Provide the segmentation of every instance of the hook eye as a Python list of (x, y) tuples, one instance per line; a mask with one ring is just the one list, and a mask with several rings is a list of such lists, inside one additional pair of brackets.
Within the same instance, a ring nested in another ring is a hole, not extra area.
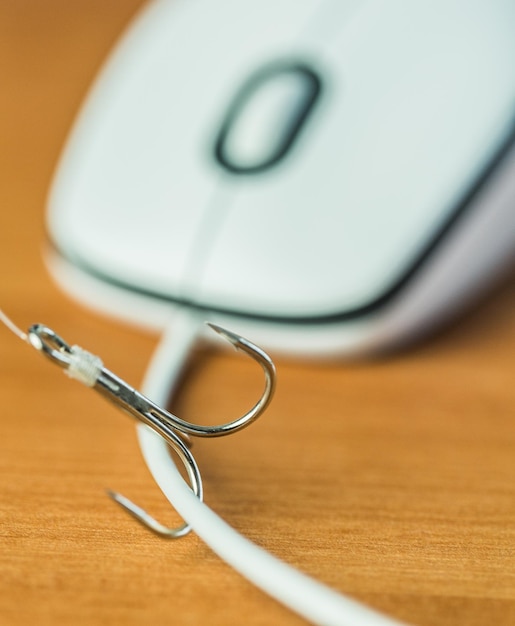
[(35, 324), (30, 327), (28, 331), (28, 339), (31, 345), (42, 353), (53, 362), (63, 368), (68, 368), (71, 363), (70, 355), (72, 354), (70, 345), (63, 340), (60, 336), (51, 329), (41, 324)]

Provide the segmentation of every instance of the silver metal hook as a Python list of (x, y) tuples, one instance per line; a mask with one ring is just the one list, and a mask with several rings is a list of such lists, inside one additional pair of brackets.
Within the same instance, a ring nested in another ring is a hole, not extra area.
[[(164, 438), (179, 457), (185, 468), (193, 491), (200, 499), (204, 498), (201, 476), (195, 460), (190, 450), (191, 444), (188, 435), (207, 437), (223, 436), (242, 429), (257, 419), (270, 403), (275, 387), (275, 367), (269, 356), (261, 349), (246, 339), (214, 324), (207, 324), (215, 331), (232, 344), (235, 348), (244, 352), (260, 364), (265, 374), (265, 388), (258, 402), (246, 413), (233, 421), (213, 426), (196, 425), (181, 419), (154, 403), (106, 368), (98, 357), (76, 346), (71, 346), (51, 329), (41, 324), (32, 325), (26, 335), (0, 310), (0, 321), (4, 322), (18, 337), (29, 343), (70, 376), (93, 388), (124, 411), (146, 425)], [(192, 529), (186, 523), (176, 528), (170, 528), (161, 524), (140, 507), (124, 496), (109, 490), (108, 495), (146, 527), (161, 536), (169, 538), (178, 538), (188, 533)]]
[[(29, 343), (41, 352), (52, 362), (70, 374), (75, 367), (77, 371), (72, 377), (77, 378), (92, 387), (117, 406), (149, 427), (163, 437), (177, 454), (185, 468), (193, 491), (200, 499), (204, 498), (201, 475), (195, 460), (189, 449), (189, 438), (171, 427), (169, 423), (161, 419), (161, 415), (167, 413), (105, 367), (97, 357), (75, 346), (71, 346), (51, 329), (41, 324), (35, 324), (29, 329), (27, 336)], [(192, 530), (187, 523), (175, 528), (170, 528), (161, 524), (140, 507), (124, 496), (109, 489), (108, 495), (142, 524), (159, 535), (168, 538), (180, 538)], [(88, 374), (92, 374), (90, 380), (85, 380)], [(84, 370), (81, 370), (81, 362)]]

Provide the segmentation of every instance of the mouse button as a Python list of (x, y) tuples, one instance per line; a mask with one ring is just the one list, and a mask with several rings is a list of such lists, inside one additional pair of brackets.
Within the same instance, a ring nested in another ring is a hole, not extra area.
[(240, 88), (228, 109), (215, 145), (215, 155), (219, 163), (232, 173), (241, 174), (256, 173), (272, 166), (284, 157), (291, 147), (309, 116), (320, 93), (321, 81), (316, 72), (306, 64), (299, 62), (278, 62), (259, 69)]
[[(51, 239), (66, 257), (95, 273), (136, 288), (176, 295), (181, 289), (185, 269), (196, 252), (195, 240), (216, 185), (215, 168), (198, 156), (205, 141), (205, 126), (192, 120), (203, 120), (209, 115), (211, 104), (204, 94), (204, 82), (212, 67), (205, 67), (195, 56), (190, 63), (201, 68), (192, 77), (191, 68), (181, 60), (189, 40), (181, 20), (167, 3), (159, 3), (135, 27), (111, 58), (96, 83), (78, 119), (60, 162), (49, 200), (48, 228)], [(191, 53), (201, 49), (199, 41)]]
[(369, 293), (370, 282), (361, 281), (364, 271), (360, 265), (361, 251), (356, 249), (357, 245), (345, 245), (351, 236), (345, 231), (345, 212), (336, 212), (332, 215), (310, 210), (314, 191), (305, 187), (306, 201), (291, 202), (284, 196), (277, 196), (272, 206), (251, 206), (238, 198), (230, 218), (223, 223), (218, 237), (211, 250), (202, 279), (195, 296), (200, 305), (259, 316), (298, 318), (324, 315), (359, 305)]
[[(129, 151), (107, 149), (98, 151), (90, 145), (91, 134), (86, 143), (75, 137), (59, 169), (49, 200), (47, 226), (51, 239), (62, 254), (71, 261), (93, 273), (128, 286), (173, 295), (181, 292), (183, 277), (190, 259), (195, 253), (195, 242), (215, 187), (212, 177), (200, 175), (198, 168), (190, 163), (187, 156), (171, 155), (156, 151), (159, 157), (151, 168), (140, 164), (138, 156), (144, 146), (137, 140)], [(88, 124), (82, 128), (85, 133), (97, 131)]]
[(181, 202), (176, 194), (172, 203), (166, 195), (148, 191), (146, 202), (142, 203), (128, 196), (114, 198), (103, 186), (83, 187), (76, 179), (66, 180), (58, 178), (49, 204), (48, 228), (51, 239), (61, 254), (77, 266), (110, 282), (115, 282), (127, 287), (174, 296), (180, 295), (184, 275), (190, 259), (195, 252), (195, 242), (200, 225), (204, 218), (204, 208), (208, 202), (209, 189), (196, 189), (193, 194), (190, 186), (184, 194)]
[(176, 294), (180, 290), (183, 275), (194, 250), (196, 237), (217, 181), (186, 145), (201, 142), (193, 125), (180, 134), (176, 117), (168, 121), (162, 114), (152, 115), (152, 110), (169, 104), (170, 97), (162, 99), (157, 103), (150, 98), (133, 99), (128, 102), (119, 98), (103, 99), (104, 90), (96, 93), (103, 103), (102, 109), (96, 109), (96, 100), (84, 113), (68, 145), (58, 170), (49, 200), (48, 227), (50, 236), (61, 253), (74, 262), (109, 279), (135, 287)]

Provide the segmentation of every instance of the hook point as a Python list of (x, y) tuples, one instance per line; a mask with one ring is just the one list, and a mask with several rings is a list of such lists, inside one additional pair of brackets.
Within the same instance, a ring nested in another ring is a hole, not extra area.
[(209, 326), (212, 330), (231, 343), (234, 347), (239, 348), (242, 344), (242, 338), (238, 335), (216, 324), (210, 322), (206, 322), (207, 326)]
[(107, 495), (123, 508), (138, 521), (144, 526), (151, 530), (158, 535), (165, 538), (172, 539), (182, 537), (190, 532), (191, 527), (186, 523), (176, 528), (170, 528), (160, 523), (143, 509), (121, 494), (110, 489), (106, 489)]

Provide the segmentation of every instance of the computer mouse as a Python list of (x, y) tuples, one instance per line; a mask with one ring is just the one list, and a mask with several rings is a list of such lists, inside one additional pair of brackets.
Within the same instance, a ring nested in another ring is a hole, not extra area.
[(511, 0), (440, 0), (412, 4), (399, 0), (238, 0), (162, 0), (149, 4), (135, 20), (106, 63), (82, 108), (60, 161), (49, 198), (48, 229), (51, 248), (48, 258), (53, 275), (72, 295), (91, 306), (140, 324), (160, 328), (176, 309), (186, 307), (280, 352), (321, 356), (371, 353), (395, 348), (444, 323), (489, 286), (515, 258), (515, 36), (515, 3)]

